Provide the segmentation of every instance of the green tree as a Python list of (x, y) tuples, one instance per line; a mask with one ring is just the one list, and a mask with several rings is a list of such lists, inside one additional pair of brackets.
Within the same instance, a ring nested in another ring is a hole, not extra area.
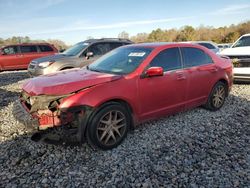
[(191, 41), (196, 40), (196, 34), (195, 29), (191, 26), (184, 26), (184, 27), (177, 36), (176, 39), (178, 41)]
[(229, 32), (225, 37), (222, 42), (227, 43), (232, 43), (236, 41), (240, 36), (241, 35), (237, 32)]

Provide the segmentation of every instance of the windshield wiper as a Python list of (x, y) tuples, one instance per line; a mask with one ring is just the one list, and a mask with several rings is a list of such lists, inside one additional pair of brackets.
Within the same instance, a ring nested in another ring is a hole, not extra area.
[(103, 72), (101, 70), (95, 69), (90, 69), (88, 66), (87, 68), (88, 70), (96, 72)]

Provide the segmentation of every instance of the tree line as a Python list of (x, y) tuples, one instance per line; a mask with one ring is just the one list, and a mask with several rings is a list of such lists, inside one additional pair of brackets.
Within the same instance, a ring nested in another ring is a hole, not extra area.
[[(163, 30), (159, 28), (149, 33), (138, 33), (137, 35), (129, 37), (129, 33), (125, 31), (118, 34), (118, 38), (126, 38), (131, 40), (136, 43), (147, 42), (170, 42), (193, 41), (212, 41), (218, 43), (232, 43), (242, 35), (250, 32), (250, 21), (248, 21), (238, 24), (233, 24), (229, 26), (222, 27), (216, 28), (209, 26), (205, 26), (201, 25), (201, 26), (197, 28), (187, 25), (177, 29), (176, 28)], [(53, 44), (58, 50), (66, 49), (69, 47), (62, 41), (57, 39), (41, 40), (33, 40), (26, 36), (25, 37), (19, 36), (13, 36), (13, 37), (5, 39), (0, 38), (0, 47), (7, 45), (23, 43), (30, 43), (47, 42)], [(92, 36), (87, 38), (93, 38)]]
[(119, 37), (123, 37), (128, 38), (133, 41), (138, 43), (139, 42), (157, 42), (155, 41), (162, 42), (170, 42), (193, 41), (212, 41), (218, 43), (232, 43), (236, 41), (241, 35), (248, 33), (250, 33), (250, 21), (249, 21), (235, 25), (233, 24), (229, 26), (222, 27), (216, 28), (209, 26), (201, 26), (197, 28), (187, 25), (178, 29), (168, 29), (164, 30), (159, 28), (149, 33), (139, 33), (135, 36), (129, 37), (129, 34), (125, 31), (121, 32), (118, 36)]

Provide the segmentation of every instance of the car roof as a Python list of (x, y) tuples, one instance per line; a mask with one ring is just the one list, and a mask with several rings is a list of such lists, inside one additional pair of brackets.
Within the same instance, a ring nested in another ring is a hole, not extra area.
[(81, 43), (87, 43), (91, 44), (99, 42), (122, 42), (129, 43), (133, 43), (131, 40), (122, 38), (101, 38), (99, 39), (89, 39), (78, 43), (78, 44)]
[(168, 47), (166, 46), (173, 47), (199, 47), (200, 49), (200, 45), (191, 43), (177, 42), (153, 42), (151, 43), (142, 43), (132, 44), (124, 46), (124, 48), (133, 46), (134, 47), (138, 47), (153, 48)]
[(10, 46), (20, 46), (23, 45), (21, 46), (25, 45), (23, 46), (30, 45), (46, 45), (53, 46), (53, 44), (47, 43), (21, 43), (17, 44), (12, 44), (0, 47), (2, 48)]
[(182, 43), (203, 43), (216, 44), (212, 41), (189, 41), (185, 42)]
[(242, 37), (245, 36), (250, 36), (250, 33), (249, 33), (242, 35)]

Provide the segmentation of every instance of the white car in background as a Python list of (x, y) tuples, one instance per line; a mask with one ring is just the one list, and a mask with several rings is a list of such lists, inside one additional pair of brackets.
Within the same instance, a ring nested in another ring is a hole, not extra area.
[(222, 50), (219, 54), (221, 55), (228, 56), (232, 61), (234, 65), (234, 80), (239, 81), (249, 81), (250, 83), (250, 33), (242, 36), (229, 48)]
[(220, 50), (221, 51), (227, 48), (230, 48), (232, 44), (233, 43), (221, 43), (223, 44), (219, 44), (217, 45)]

